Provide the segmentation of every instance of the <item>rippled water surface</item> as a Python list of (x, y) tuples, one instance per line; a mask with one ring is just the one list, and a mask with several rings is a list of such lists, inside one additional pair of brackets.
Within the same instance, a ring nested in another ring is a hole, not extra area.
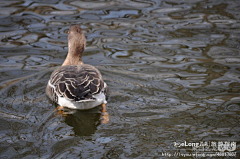
[[(123, 0), (79, 1), (55, 0), (23, 1), (0, 1), (0, 137), (0, 158), (129, 158), (165, 158), (163, 153), (192, 152), (190, 147), (176, 147), (173, 142), (229, 141), (239, 142), (240, 78), (240, 1), (234, 0)], [(96, 108), (88, 111), (79, 111), (66, 117), (58, 115), (54, 112), (56, 105), (49, 101), (45, 94), (45, 87), (52, 71), (64, 61), (67, 51), (67, 32), (70, 24), (80, 24), (87, 36), (87, 45), (83, 58), (84, 62), (96, 66), (102, 73), (111, 91), (107, 107), (110, 118), (110, 123), (106, 124), (101, 123), (102, 118), (100, 108)]]

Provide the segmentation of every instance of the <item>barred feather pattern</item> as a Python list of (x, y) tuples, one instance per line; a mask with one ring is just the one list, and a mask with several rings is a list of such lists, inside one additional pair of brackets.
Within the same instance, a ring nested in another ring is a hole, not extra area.
[(76, 102), (90, 101), (94, 101), (95, 99), (93, 96), (98, 94), (105, 90), (104, 89), (104, 82), (100, 73), (96, 68), (90, 65), (84, 64), (80, 65), (70, 65), (62, 66), (55, 70), (51, 75), (46, 91), (48, 95), (54, 102), (58, 103), (58, 96), (63, 97), (69, 100), (72, 100)]

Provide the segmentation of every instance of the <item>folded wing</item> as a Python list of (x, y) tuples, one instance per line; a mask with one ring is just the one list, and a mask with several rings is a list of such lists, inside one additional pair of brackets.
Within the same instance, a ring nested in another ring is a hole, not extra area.
[(102, 92), (104, 88), (104, 83), (102, 79), (102, 77), (99, 71), (94, 67), (90, 65), (82, 64), (84, 65), (72, 66), (63, 66), (59, 68), (53, 72), (50, 79), (49, 84), (52, 87), (48, 89), (54, 89), (49, 92), (53, 92), (55, 93), (54, 97), (51, 98), (56, 101), (57, 100), (56, 96), (60, 96), (70, 100), (73, 100), (77, 102), (89, 101), (90, 100), (94, 100), (96, 99), (92, 96)]

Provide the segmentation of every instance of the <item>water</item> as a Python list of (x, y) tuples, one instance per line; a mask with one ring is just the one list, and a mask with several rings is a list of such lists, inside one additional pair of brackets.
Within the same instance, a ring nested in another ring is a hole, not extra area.
[[(208, 142), (211, 147), (214, 142), (228, 142), (235, 143), (239, 142), (240, 64), (240, 1), (232, 0), (180, 0), (146, 0), (85, 1), (44, 0), (36, 1), (24, 0), (26, 1), (0, 1), (0, 40), (0, 128), (0, 158), (126, 158), (164, 158), (175, 154), (177, 158), (183, 158), (182, 154), (190, 154), (194, 152), (191, 146), (176, 147), (176, 143)], [(63, 62), (67, 52), (67, 32), (70, 24), (80, 24), (87, 36), (87, 47), (84, 54), (83, 62), (96, 66), (101, 72), (111, 91), (107, 107), (110, 118), (110, 123), (106, 124), (101, 123), (102, 117), (99, 107), (88, 111), (79, 111), (66, 117), (58, 115), (54, 112), (56, 105), (47, 99), (45, 92), (45, 87), (52, 71)], [(207, 149), (197, 151), (207, 154)], [(219, 152), (217, 149), (210, 152)]]

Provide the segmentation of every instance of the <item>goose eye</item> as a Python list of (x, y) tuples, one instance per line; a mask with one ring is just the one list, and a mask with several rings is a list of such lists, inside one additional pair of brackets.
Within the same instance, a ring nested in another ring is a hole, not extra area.
[(70, 32), (71, 31), (66, 32), (69, 34)]

